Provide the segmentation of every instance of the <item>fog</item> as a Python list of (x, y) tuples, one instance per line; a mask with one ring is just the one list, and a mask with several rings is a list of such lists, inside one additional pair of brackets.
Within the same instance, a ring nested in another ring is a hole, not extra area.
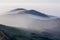
[[(47, 18), (35, 15), (29, 14), (27, 12), (27, 14), (22, 11), (22, 15), (19, 10), (19, 12), (18, 12), (15, 11), (11, 12), (7, 12), (5, 15), (1, 16), (0, 17), (0, 24), (2, 24), (15, 27), (17, 28), (21, 28), (33, 30), (39, 31), (42, 30), (40, 31), (45, 31), (46, 29), (50, 29), (50, 30), (56, 27), (59, 27), (60, 26), (60, 22), (59, 24), (60, 20), (58, 18), (54, 17)], [(19, 13), (20, 13), (20, 14), (19, 15)], [(9, 14), (11, 15), (8, 15)], [(47, 26), (47, 24), (48, 24), (48, 25)]]
[(3, 14), (7, 14), (5, 13), (13, 9), (17, 8), (21, 8), (30, 9), (34, 9), (38, 11), (49, 15), (60, 16), (60, 5), (58, 4), (51, 4), (53, 3), (47, 4), (49, 3), (41, 4), (35, 4), (29, 3), (23, 4), (25, 3), (21, 4), (23, 3), (18, 4), (20, 3), (15, 4), (17, 3), (12, 3), (8, 4), (10, 3), (4, 3), (6, 4), (3, 3), (1, 4), (0, 5), (0, 14), (2, 15)]

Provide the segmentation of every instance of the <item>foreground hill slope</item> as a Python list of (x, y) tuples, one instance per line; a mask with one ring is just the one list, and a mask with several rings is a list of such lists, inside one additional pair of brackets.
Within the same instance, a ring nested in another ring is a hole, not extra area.
[[(14, 28), (9, 26), (1, 25), (0, 23), (0, 31), (4, 33), (4, 35), (6, 35), (9, 39), (7, 40), (52, 40), (51, 35), (50, 36), (47, 32), (38, 33), (34, 32), (36, 31), (31, 32), (33, 31), (29, 31), (22, 29)], [(46, 35), (45, 33), (46, 33), (48, 34)]]

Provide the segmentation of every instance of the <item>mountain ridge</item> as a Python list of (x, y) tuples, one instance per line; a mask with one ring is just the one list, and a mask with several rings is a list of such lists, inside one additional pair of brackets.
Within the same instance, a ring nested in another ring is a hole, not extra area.
[[(22, 13), (26, 14), (29, 14), (39, 16), (45, 17), (49, 17), (49, 16), (45, 14), (38, 11), (34, 10), (33, 9), (29, 10), (22, 8), (17, 8), (15, 9), (14, 9), (8, 12), (8, 13), (11, 12), (12, 12), (13, 15), (13, 13), (16, 14), (24, 14)], [(16, 13), (14, 12), (18, 12)]]

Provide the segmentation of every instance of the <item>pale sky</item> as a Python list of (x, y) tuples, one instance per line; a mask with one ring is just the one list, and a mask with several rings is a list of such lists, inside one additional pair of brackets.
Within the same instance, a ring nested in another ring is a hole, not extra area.
[(60, 3), (60, 0), (0, 0), (0, 3)]
[(37, 10), (46, 14), (58, 16), (60, 16), (60, 0), (0, 0), (0, 14), (5, 14), (2, 12), (5, 12), (16, 8), (20, 8), (33, 9)]

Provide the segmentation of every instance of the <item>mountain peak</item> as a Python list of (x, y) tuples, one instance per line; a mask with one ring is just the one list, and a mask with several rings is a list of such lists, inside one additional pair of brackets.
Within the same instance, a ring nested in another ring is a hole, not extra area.
[(10, 11), (16, 11), (23, 10), (27, 10), (23, 8), (18, 8)]
[(29, 10), (25, 11), (25, 12), (30, 14), (40, 16), (47, 17), (49, 16), (42, 13), (35, 10)]

